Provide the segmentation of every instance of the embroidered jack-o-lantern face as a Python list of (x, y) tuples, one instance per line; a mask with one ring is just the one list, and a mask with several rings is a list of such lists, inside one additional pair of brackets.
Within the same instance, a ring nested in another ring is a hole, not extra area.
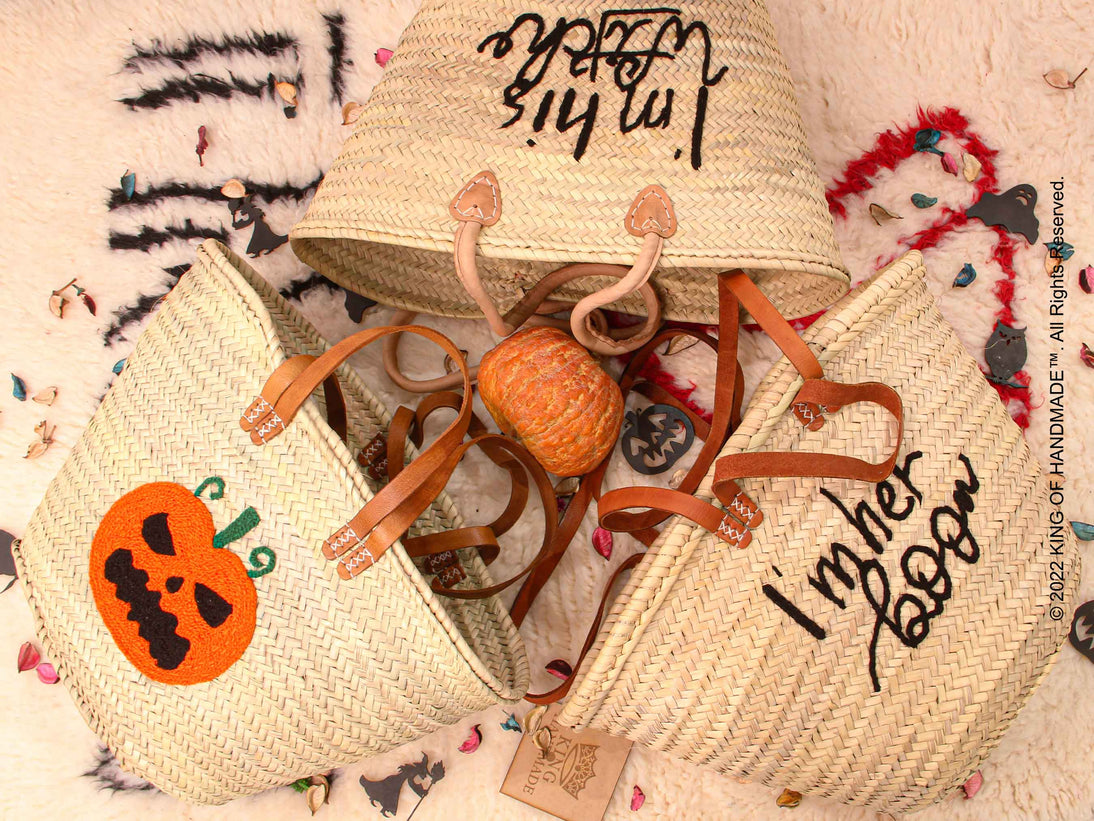
[[(238, 660), (251, 641), (256, 623), (257, 593), (243, 563), (233, 552), (215, 544), (223, 541), (204, 502), (180, 484), (163, 482), (143, 485), (116, 500), (103, 519), (93, 539), (90, 558), (90, 582), (97, 606), (114, 640), (130, 662), (151, 679), (168, 684), (195, 684), (216, 678)], [(248, 510), (257, 524), (257, 515)]]

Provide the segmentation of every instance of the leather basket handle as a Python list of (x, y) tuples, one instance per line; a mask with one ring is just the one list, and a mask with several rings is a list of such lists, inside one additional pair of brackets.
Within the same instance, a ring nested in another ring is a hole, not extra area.
[[(543, 320), (535, 316), (542, 304), (550, 313), (562, 309), (562, 305), (545, 303), (549, 294), (566, 282), (582, 276), (615, 276), (620, 281), (582, 299), (574, 306), (569, 322), (570, 329), (579, 342), (597, 354), (616, 355), (636, 350), (653, 335), (659, 324), (660, 310), (652, 311), (651, 302), (657, 302), (653, 291), (642, 291), (659, 260), (664, 241), (675, 233), (678, 224), (669, 195), (660, 186), (649, 186), (638, 194), (625, 217), (624, 226), (627, 232), (643, 240), (636, 262), (628, 269), (622, 266), (591, 264), (564, 266), (543, 279), (503, 318), (483, 286), (477, 270), (476, 249), (481, 229), (498, 223), (502, 212), (500, 185), (492, 172), (488, 170), (478, 173), (462, 186), (450, 204), (450, 214), (459, 224), (455, 235), (454, 260), (457, 275), (467, 291), (482, 311), (493, 331), (500, 336), (508, 336), (527, 321)], [(597, 327), (591, 316), (604, 306), (641, 289), (647, 305), (647, 319), (640, 331), (614, 336)]]

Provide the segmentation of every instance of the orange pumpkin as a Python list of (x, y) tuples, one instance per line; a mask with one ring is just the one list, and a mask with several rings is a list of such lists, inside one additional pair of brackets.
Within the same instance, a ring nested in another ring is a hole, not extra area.
[(481, 359), (478, 375), (478, 385), (483, 402), (504, 433), (519, 440), (545, 469), (559, 476), (575, 476), (587, 473), (609, 454), (619, 434), (623, 415), (623, 399), (618, 386), (580, 344), (556, 328), (540, 327), (519, 332), (504, 340)]
[(209, 681), (224, 672), (244, 653), (252, 638), (256, 623), (257, 593), (242, 561), (230, 550), (214, 547), (216, 529), (210, 512), (194, 492), (173, 482), (145, 484), (119, 498), (110, 508), (98, 528), (91, 547), (89, 572), (92, 591), (100, 614), (119, 648), (141, 673), (154, 680), (168, 684), (185, 685)]

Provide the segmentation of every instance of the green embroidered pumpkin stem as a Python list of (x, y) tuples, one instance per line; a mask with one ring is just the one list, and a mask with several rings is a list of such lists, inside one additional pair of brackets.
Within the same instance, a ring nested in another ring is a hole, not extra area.
[(248, 506), (232, 523), (214, 536), (213, 548), (222, 548), (246, 535), (260, 523), (259, 513), (252, 507)]
[(213, 500), (217, 500), (223, 497), (226, 484), (221, 477), (214, 476), (206, 479), (200, 484), (194, 492), (195, 496), (200, 498), (202, 493), (208, 486), (213, 485), (217, 486), (214, 490), (210, 492), (209, 498)]
[[(276, 562), (276, 557), (273, 550), (266, 546), (260, 546), (251, 551), (249, 558), (250, 563), (254, 569), (247, 571), (248, 576), (253, 579), (263, 576), (271, 572), (275, 568)], [(260, 557), (265, 557), (265, 561), (260, 561)]]

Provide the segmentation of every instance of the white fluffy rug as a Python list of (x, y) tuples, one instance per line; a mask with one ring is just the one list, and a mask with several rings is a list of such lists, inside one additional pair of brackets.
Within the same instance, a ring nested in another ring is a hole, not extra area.
[[(281, 235), (302, 215), (311, 186), (338, 152), (342, 100), (363, 100), (382, 72), (373, 52), (394, 46), (416, 2), (165, 0), (159, 3), (9, 3), (0, 26), (3, 178), (0, 290), (4, 331), (0, 371), (18, 374), (32, 393), (57, 385), (58, 401), (50, 408), (4, 395), (0, 423), (0, 527), (17, 535), (111, 381), (111, 366), (129, 351), (142, 322), (118, 323), (118, 316), (152, 304), (190, 260), (197, 234), (219, 235), (243, 253), (253, 229), (235, 229), (219, 188), (231, 176), (270, 187), (259, 204), (271, 229)], [(1078, 269), (1094, 261), (1094, 192), (1082, 173), (1094, 150), (1094, 75), (1070, 91), (1052, 90), (1040, 76), (1053, 67), (1077, 73), (1092, 56), (1094, 2), (953, 3), (949, 0), (770, 0), (772, 16), (791, 67), (822, 179), (834, 184), (849, 163), (874, 147), (878, 133), (918, 123), (918, 109), (956, 109), (991, 150), (1000, 191), (1025, 181), (1038, 188), (1043, 243), (1050, 229), (1050, 182), (1063, 179), (1066, 238), (1078, 249), (1068, 265), (1067, 333), (1062, 360), (1067, 370), (1067, 517), (1094, 522), (1094, 431), (1089, 422), (1094, 373), (1079, 362), (1080, 342), (1094, 343), (1094, 299), (1077, 288)], [(284, 788), (216, 809), (192, 808), (112, 776), (64, 689), (14, 672), (17, 648), (33, 636), (30, 615), (17, 585), (0, 597), (0, 769), (8, 774), (0, 801), (3, 818), (300, 818), (307, 812), (302, 797)], [(1066, 646), (1056, 667), (983, 768), (984, 789), (970, 802), (956, 796), (917, 817), (1089, 819), (1094, 815), (1093, 665)], [(506, 714), (496, 709), (388, 755), (345, 769), (335, 781), (327, 817), (379, 818), (356, 781), (361, 772), (378, 779), (424, 752), (446, 764), (447, 776), (416, 812), (415, 819), (533, 819), (545, 816), (497, 793), (518, 738), (499, 727)], [(943, 172), (935, 155), (918, 154), (873, 176), (873, 190), (840, 198), (847, 215), (836, 220), (845, 260), (860, 280), (950, 205), (961, 213), (973, 200), (971, 184)], [(775, 818), (777, 789), (747, 785), (636, 748), (607, 814), (611, 818)], [(968, 348), (981, 358), (1000, 306), (992, 288), (1006, 273), (991, 257), (999, 235), (975, 221), (946, 235), (926, 256), (934, 290)], [(621, 538), (609, 567), (589, 546), (587, 524), (525, 629), (534, 666), (572, 653), (608, 569), (629, 552)], [(1014, 324), (1028, 328), (1031, 422), (1027, 437), (1041, 461), (1047, 460), (1048, 279), (1043, 271), (1044, 248), (1017, 239)], [(302, 291), (302, 310), (333, 340), (356, 330), (342, 293), (320, 286)], [(284, 246), (254, 263), (278, 287), (291, 288), (311, 275)], [(48, 294), (74, 277), (97, 302), (97, 316), (73, 303), (59, 320), (48, 311)], [(808, 798), (792, 814), (797, 820), (874, 818), (876, 814)], [(435, 321), (475, 357), (492, 344), (489, 334), (469, 323)], [(299, 116), (288, 120), (266, 85), (269, 73), (300, 86)], [(689, 352), (672, 361), (679, 378), (700, 383), (695, 400), (709, 403), (705, 361)], [(752, 385), (773, 357), (773, 347), (746, 334), (749, 381)], [(22, 459), (42, 418), (57, 426), (52, 447), (36, 461)], [(382, 381), (376, 353), (354, 361), (391, 403), (406, 400)], [(485, 740), (473, 756), (455, 750), (473, 723), (482, 723)], [(483, 501), (466, 478), (452, 487), (469, 516)], [(905, 216), (878, 228), (866, 213), (874, 200)], [(949, 284), (967, 261), (980, 273), (973, 288), (952, 291)], [(919, 212), (907, 200), (914, 191), (940, 197), (940, 206)], [(118, 180), (128, 168), (136, 174), (136, 198), (125, 204)], [(210, 142), (201, 167), (194, 149), (202, 124)], [(637, 814), (627, 807), (636, 783), (648, 800)], [(1080, 601), (1094, 596), (1094, 562), (1089, 564)], [(381, 324), (391, 312), (373, 308), (363, 324)], [(405, 795), (399, 819), (413, 806)], [(440, 367), (425, 354), (425, 369)]]

